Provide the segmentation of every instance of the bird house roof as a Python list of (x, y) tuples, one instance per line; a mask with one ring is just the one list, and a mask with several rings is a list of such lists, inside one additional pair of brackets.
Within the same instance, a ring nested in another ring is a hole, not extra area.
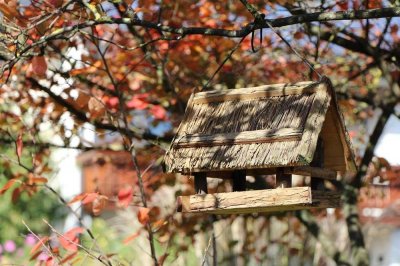
[(324, 167), (338, 171), (343, 171), (355, 169), (354, 159), (346, 129), (336, 101), (335, 95), (331, 83), (326, 77), (319, 82), (303, 82), (291, 84), (280, 84), (238, 89), (209, 91), (196, 93), (190, 99), (183, 120), (171, 145), (165, 157), (165, 161), (167, 172), (179, 172), (183, 173), (200, 172), (211, 172), (244, 169), (260, 169), (280, 167), (310, 165), (320, 136), (323, 140), (324, 148)]

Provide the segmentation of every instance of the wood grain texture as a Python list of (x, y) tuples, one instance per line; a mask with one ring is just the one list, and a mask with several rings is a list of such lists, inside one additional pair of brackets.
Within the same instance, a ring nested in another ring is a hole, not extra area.
[(317, 87), (315, 82), (300, 82), (302, 83), (290, 84), (281, 84), (269, 85), (254, 87), (228, 90), (210, 91), (197, 93), (193, 99), (193, 103), (197, 104), (201, 104), (214, 102), (231, 101), (236, 101), (251, 100), (266, 97), (272, 97), (294, 95), (299, 94), (314, 93)]
[[(332, 123), (339, 123), (336, 103), (333, 99), (334, 92), (329, 81), (324, 80), (320, 82), (306, 82), (294, 84), (286, 84), (272, 85), (228, 91), (201, 92), (194, 94), (191, 98), (185, 113), (184, 120), (179, 127), (176, 137), (173, 142), (165, 157), (166, 171), (190, 174), (196, 172), (220, 172), (247, 169), (251, 170), (309, 165), (312, 160), (319, 136), (323, 135), (329, 155), (325, 153), (326, 163), (325, 168), (341, 171), (346, 169), (346, 157), (350, 157), (349, 148), (346, 142), (346, 134), (341, 126), (324, 129)], [(195, 98), (219, 97), (223, 95), (235, 95), (239, 93), (266, 91), (274, 91), (283, 90), (280, 96), (273, 96), (247, 99), (200, 102), (196, 102)], [(265, 137), (271, 132), (287, 129), (285, 128), (302, 129), (302, 136), (288, 137), (277, 136)], [(294, 94), (286, 95), (290, 87), (300, 94)], [(299, 88), (306, 89), (301, 92)], [(264, 134), (260, 136), (257, 132)]]
[(293, 174), (307, 176), (315, 177), (323, 179), (334, 180), (336, 180), (337, 176), (337, 172), (333, 170), (323, 168), (307, 166), (301, 166), (297, 167), (290, 167), (284, 168), (284, 172), (288, 174)]
[(221, 193), (202, 195), (181, 196), (178, 200), (179, 205), (177, 209), (187, 213), (201, 213), (224, 214), (242, 213), (271, 212), (316, 208), (321, 208), (336, 207), (340, 206), (340, 193), (329, 191), (312, 191), (310, 187), (296, 187), (292, 188), (282, 188), (262, 190), (258, 190), (239, 192)]
[(177, 137), (175, 146), (176, 148), (191, 147), (207, 147), (211, 146), (240, 144), (261, 143), (280, 141), (300, 140), (302, 133), (303, 129), (289, 128), (282, 128), (277, 130), (271, 129), (265, 130), (247, 131), (236, 133), (203, 134), (195, 134), (185, 135), (181, 137)]

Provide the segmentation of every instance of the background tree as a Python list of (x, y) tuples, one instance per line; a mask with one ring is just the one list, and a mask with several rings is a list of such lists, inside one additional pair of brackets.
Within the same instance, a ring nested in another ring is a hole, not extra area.
[[(349, 125), (365, 125), (365, 119), (376, 110), (382, 110), (372, 135), (367, 138), (362, 130), (352, 132), (353, 140), (360, 140), (359, 169), (356, 175), (343, 177), (336, 185), (344, 189), (344, 207), (341, 211), (348, 227), (349, 253), (334, 249), (329, 238), (322, 234), (317, 217), (305, 212), (296, 213), (297, 219), (285, 218), (292, 223), (300, 221), (311, 234), (321, 242), (326, 254), (339, 264), (368, 265), (368, 259), (358, 217), (356, 204), (360, 187), (368, 181), (365, 177), (377, 142), (389, 117), (396, 114), (395, 108), (400, 96), (399, 59), (399, 22), (400, 10), (398, 1), (284, 1), (219, 1), (84, 1), (76, 0), (22, 1), (10, 0), (0, 3), (0, 11), (3, 15), (0, 27), (2, 38), (0, 49), (2, 82), (1, 92), (0, 138), (3, 144), (16, 144), (16, 153), (4, 160), (4, 165), (13, 162), (22, 169), (23, 174), (10, 174), (3, 190), (18, 189), (35, 192), (38, 185), (56, 193), (42, 178), (50, 172), (44, 159), (50, 147), (57, 146), (91, 149), (97, 148), (95, 144), (85, 143), (79, 133), (86, 123), (92, 124), (100, 137), (116, 131), (121, 136), (112, 147), (131, 152), (137, 181), (129, 193), (141, 195), (139, 217), (149, 236), (150, 252), (155, 264), (161, 263), (167, 257), (168, 249), (161, 254), (155, 248), (155, 239), (167, 235), (178, 248), (185, 246), (176, 239), (182, 232), (192, 235), (212, 227), (212, 222), (201, 218), (189, 217), (178, 218), (174, 211), (162, 218), (170, 221), (155, 234), (153, 227), (156, 221), (149, 218), (152, 195), (171, 178), (163, 177), (150, 185), (143, 182), (142, 170), (138, 163), (138, 157), (149, 156), (149, 165), (159, 160), (171, 139), (174, 131), (164, 132), (179, 125), (187, 100), (193, 91), (211, 88), (227, 88), (318, 79), (318, 73), (329, 76), (334, 83)], [(105, 198), (97, 194), (79, 196), (74, 200), (97, 204), (98, 209)], [(71, 253), (55, 253), (44, 240), (42, 247), (52, 254), (49, 260), (64, 260)], [(92, 257), (105, 265), (113, 264), (112, 260), (98, 249)], [(94, 242), (90, 229), (69, 232), (68, 241), (76, 246), (79, 233), (86, 231)], [(45, 126), (52, 128), (51, 137), (42, 133)], [(253, 242), (249, 226), (245, 241)], [(144, 125), (137, 122), (137, 116), (149, 122)], [(49, 141), (52, 137), (61, 140), (61, 145)], [(74, 120), (72, 127), (65, 123), (66, 118)], [(29, 156), (29, 162), (21, 162), (21, 156)], [(232, 225), (236, 218), (223, 218)], [(255, 217), (245, 217), (245, 222), (254, 221)], [(67, 244), (63, 247), (72, 252), (76, 251)], [(189, 193), (185, 187), (177, 193)], [(78, 246), (82, 252), (88, 252), (84, 246)], [(31, 151), (22, 147), (33, 146)], [(245, 252), (255, 252), (249, 248)]]

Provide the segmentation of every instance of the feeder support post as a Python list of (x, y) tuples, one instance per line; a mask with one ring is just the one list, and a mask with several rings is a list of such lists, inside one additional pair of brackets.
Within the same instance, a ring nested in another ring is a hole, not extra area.
[(235, 191), (245, 191), (246, 189), (246, 171), (244, 170), (234, 170), (232, 174), (232, 190)]
[(195, 193), (198, 194), (203, 195), (201, 194), (206, 194), (208, 193), (207, 182), (207, 177), (206, 172), (201, 172), (197, 173), (194, 173), (194, 181)]
[(292, 186), (292, 175), (290, 174), (285, 174), (284, 169), (285, 168), (279, 167), (276, 171), (276, 188), (280, 187), (281, 188), (287, 188)]
[[(314, 155), (314, 157), (310, 165), (311, 166), (323, 168), (324, 166), (324, 146), (322, 138), (319, 137), (317, 142), (317, 146)], [(324, 185), (324, 179), (321, 178), (317, 176), (311, 176), (311, 188), (314, 189), (320, 190), (324, 190), (325, 186)]]

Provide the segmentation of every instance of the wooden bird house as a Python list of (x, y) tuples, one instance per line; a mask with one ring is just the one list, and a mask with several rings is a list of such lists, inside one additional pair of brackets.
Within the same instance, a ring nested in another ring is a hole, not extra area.
[[(179, 127), (175, 138), (165, 157), (166, 171), (194, 176), (195, 195), (178, 197), (179, 209), (183, 212), (200, 212), (220, 214), (292, 210), (299, 209), (337, 207), (340, 203), (340, 192), (326, 190), (322, 184), (327, 180), (335, 180), (338, 172), (343, 172), (356, 168), (347, 132), (336, 102), (335, 94), (330, 81), (325, 77), (319, 82), (303, 82), (291, 84), (280, 84), (238, 89), (206, 91), (193, 94), (189, 101), (183, 120)], [(246, 190), (246, 176), (257, 175), (272, 175), (276, 175), (276, 185), (274, 189)], [(207, 194), (207, 178), (232, 178), (232, 192)], [(292, 174), (312, 177), (308, 186), (292, 187)]]

